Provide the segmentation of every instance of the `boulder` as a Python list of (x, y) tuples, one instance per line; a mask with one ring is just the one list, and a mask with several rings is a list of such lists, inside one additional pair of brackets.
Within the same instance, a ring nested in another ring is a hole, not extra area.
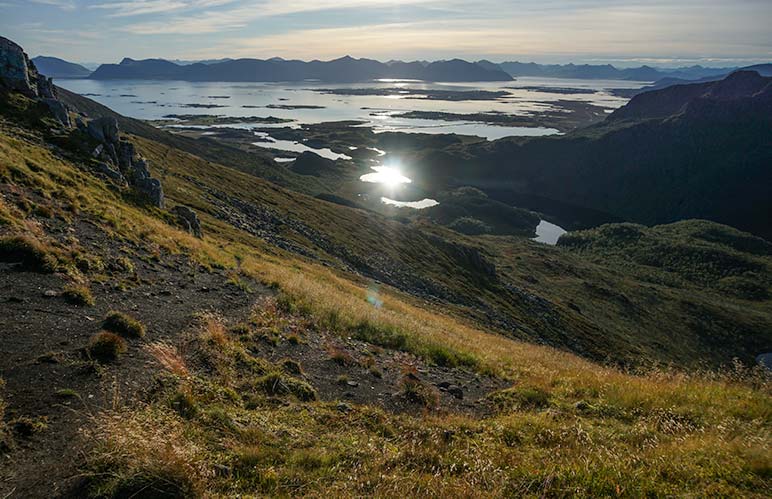
[(59, 100), (51, 98), (47, 98), (42, 101), (48, 106), (48, 107), (55, 119), (67, 128), (71, 128), (71, 122), (69, 114), (69, 109), (64, 103)]
[(134, 145), (130, 141), (124, 140), (120, 140), (118, 144), (117, 151), (118, 164), (121, 169), (125, 170), (132, 167), (134, 160), (135, 162), (136, 153)]
[(99, 141), (106, 144), (114, 144), (119, 142), (119, 129), (117, 120), (113, 117), (106, 116), (89, 121), (87, 128), (87, 132), (90, 136)]
[(164, 208), (164, 196), (161, 182), (157, 179), (147, 177), (149, 178), (144, 178), (134, 179), (133, 184), (137, 192), (141, 195), (147, 198), (150, 203), (154, 206), (160, 208)]
[(196, 213), (190, 207), (179, 205), (174, 207), (171, 211), (177, 215), (179, 223), (190, 233), (199, 238), (202, 238), (202, 233), (200, 221)]

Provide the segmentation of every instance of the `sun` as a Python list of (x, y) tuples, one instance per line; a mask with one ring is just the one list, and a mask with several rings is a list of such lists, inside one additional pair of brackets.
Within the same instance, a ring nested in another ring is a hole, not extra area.
[(401, 184), (412, 183), (411, 179), (403, 175), (401, 171), (397, 168), (392, 166), (379, 166), (371, 168), (376, 172), (364, 175), (359, 179), (366, 182), (378, 183), (390, 187), (395, 187)]

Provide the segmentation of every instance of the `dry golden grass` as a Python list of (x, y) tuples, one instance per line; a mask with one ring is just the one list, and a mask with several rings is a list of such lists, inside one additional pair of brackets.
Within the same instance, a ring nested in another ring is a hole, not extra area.
[(141, 492), (161, 495), (165, 492), (176, 497), (199, 497), (206, 489), (205, 482), (213, 476), (211, 469), (203, 464), (201, 457), (204, 453), (186, 438), (184, 424), (168, 410), (148, 407), (144, 410), (103, 412), (83, 430), (84, 436), (96, 446), (99, 460), (93, 462), (93, 473), (99, 476), (98, 486), (90, 491), (95, 496), (130, 496)]
[(162, 367), (173, 374), (182, 378), (187, 378), (191, 375), (186, 362), (175, 346), (164, 342), (153, 342), (143, 347)]
[(200, 338), (206, 343), (215, 345), (222, 350), (229, 342), (227, 330), (223, 318), (215, 314), (209, 313), (204, 313), (199, 316), (199, 320), (200, 324), (199, 333)]
[[(149, 487), (182, 495), (286, 495), (476, 497), (487, 496), (575, 496), (768, 495), (772, 467), (770, 454), (772, 405), (767, 378), (744, 372), (725, 376), (658, 371), (637, 375), (598, 365), (565, 352), (504, 338), (384, 288), (374, 300), (365, 284), (293, 257), (260, 251), (264, 244), (243, 234), (232, 240), (225, 230), (200, 240), (164, 223), (157, 212), (127, 204), (97, 179), (24, 139), (4, 138), (0, 143), (0, 177), (34, 189), (98, 221), (113, 236), (143, 243), (149, 250), (187, 254), (202, 265), (223, 267), (278, 287), (283, 307), (328, 329), (380, 344), (411, 351), (437, 364), (469, 366), (511, 380), (514, 389), (501, 395), (499, 412), (482, 419), (453, 415), (414, 417), (392, 415), (366, 406), (344, 413), (303, 393), (313, 388), (279, 377), (263, 359), (254, 358), (228, 333), (222, 318), (207, 313), (200, 318), (198, 340), (208, 347), (213, 372), (195, 375), (178, 352), (159, 344), (149, 351), (165, 369), (191, 377), (185, 388), (198, 409), (185, 417), (172, 411), (165, 399), (139, 408), (108, 411), (96, 417), (85, 433), (94, 445), (89, 464), (95, 495), (130, 496)], [(9, 219), (14, 232), (28, 226), (33, 234), (40, 229), (4, 203), (0, 205), (0, 219)], [(264, 330), (286, 331), (288, 321), (276, 309), (262, 317)], [(274, 397), (294, 397), (279, 405), (259, 397), (258, 388)]]

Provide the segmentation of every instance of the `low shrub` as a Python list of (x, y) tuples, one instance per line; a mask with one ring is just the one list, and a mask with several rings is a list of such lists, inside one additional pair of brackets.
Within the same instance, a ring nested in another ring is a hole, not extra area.
[(411, 368), (406, 368), (400, 383), (401, 394), (410, 401), (424, 406), (428, 408), (435, 408), (439, 403), (439, 394), (436, 389), (420, 380), (416, 373), (415, 369)]
[(317, 394), (313, 387), (307, 383), (301, 380), (283, 375), (283, 374), (275, 372), (266, 375), (255, 380), (255, 387), (259, 389), (270, 396), (285, 395), (293, 395), (301, 401), (313, 401), (317, 399)]
[(91, 357), (101, 362), (108, 362), (116, 359), (127, 350), (127, 344), (123, 338), (109, 331), (101, 331), (91, 338), (88, 348), (88, 352)]
[(186, 419), (194, 419), (198, 413), (198, 407), (195, 398), (190, 393), (183, 391), (177, 391), (171, 398), (169, 402), (172, 409), (182, 417)]
[(126, 314), (115, 311), (110, 311), (107, 315), (103, 323), (103, 329), (126, 337), (137, 338), (142, 338), (145, 334), (145, 326), (138, 320)]
[(62, 295), (67, 302), (79, 306), (93, 306), (95, 302), (94, 298), (89, 288), (86, 285), (72, 284), (65, 287), (62, 293)]
[(58, 262), (54, 251), (36, 239), (29, 236), (20, 236), (7, 236), (0, 238), (0, 262), (15, 263), (20, 263), (24, 269), (37, 272), (49, 273), (56, 270)]

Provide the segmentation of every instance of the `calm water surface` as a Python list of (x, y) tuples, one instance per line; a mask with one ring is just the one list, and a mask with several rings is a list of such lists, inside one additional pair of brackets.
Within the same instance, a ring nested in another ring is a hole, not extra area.
[[(248, 83), (118, 80), (69, 79), (56, 81), (64, 88), (85, 95), (125, 115), (142, 119), (160, 119), (169, 114), (213, 114), (233, 117), (246, 116), (273, 116), (307, 124), (344, 120), (362, 120), (376, 132), (395, 131), (422, 133), (451, 133), (475, 135), (491, 140), (507, 136), (528, 136), (556, 134), (557, 130), (538, 127), (508, 127), (466, 122), (397, 118), (394, 114), (409, 111), (423, 111), (456, 113), (501, 112), (513, 114), (531, 114), (550, 109), (556, 100), (588, 101), (611, 109), (622, 106), (627, 100), (608, 94), (607, 88), (638, 88), (646, 83), (611, 80), (580, 80), (533, 78), (520, 78), (513, 82), (435, 83), (411, 81), (386, 81), (350, 84), (335, 84), (312, 82), (290, 83)], [(502, 99), (481, 101), (449, 101), (405, 98), (412, 90), (417, 90), (496, 91), (503, 90), (510, 93)], [(407, 94), (395, 96), (343, 96), (326, 94), (313, 91), (325, 88), (396, 88), (403, 89)], [(592, 94), (559, 94), (520, 88), (533, 86), (590, 89), (597, 90)], [(294, 106), (319, 106), (312, 109), (270, 109), (269, 105)], [(192, 105), (217, 106), (207, 108), (189, 107)]]

